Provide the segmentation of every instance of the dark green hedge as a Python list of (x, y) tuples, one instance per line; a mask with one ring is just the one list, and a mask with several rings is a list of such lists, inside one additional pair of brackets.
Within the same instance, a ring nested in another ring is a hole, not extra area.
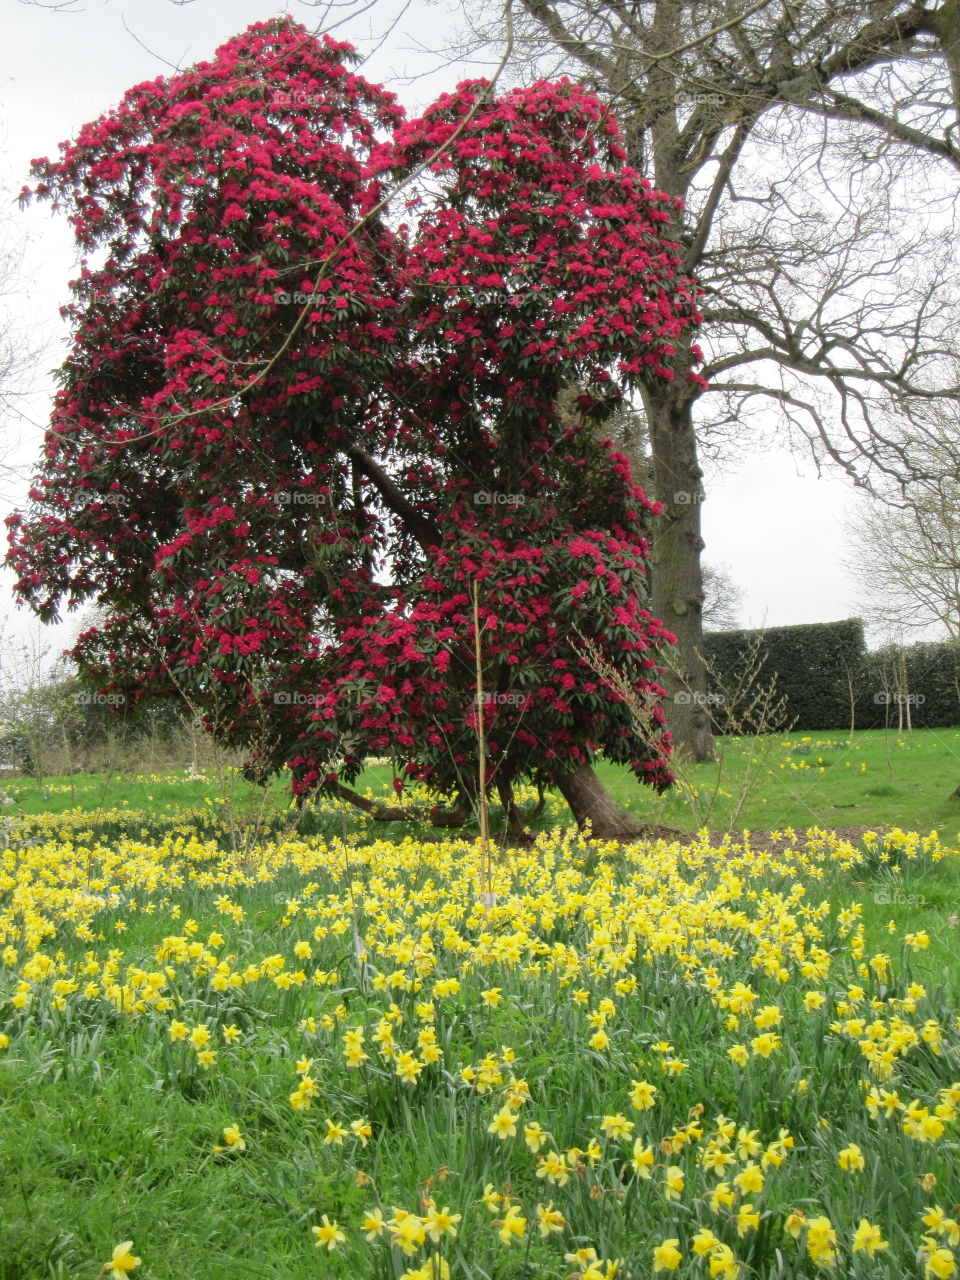
[[(777, 678), (777, 691), (786, 698), (785, 721), (797, 729), (816, 730), (850, 726), (849, 678), (857, 682), (862, 673), (866, 651), (862, 622), (857, 618), (837, 622), (770, 628), (761, 633), (759, 683), (766, 683), (775, 674)], [(738, 671), (742, 669), (758, 632), (741, 630), (732, 632), (712, 633), (705, 635), (705, 657), (715, 676), (710, 690), (718, 696), (735, 685)]]
[(858, 708), (857, 728), (875, 728), (900, 725), (900, 713), (903, 706), (905, 725), (907, 704), (912, 726), (918, 728), (960, 725), (960, 655), (956, 645), (949, 643), (920, 642), (898, 649), (891, 646), (868, 654), (864, 671), (864, 695)]
[(716, 698), (737, 684), (737, 671), (742, 671), (751, 648), (759, 636), (761, 665), (757, 680), (763, 684), (776, 674), (778, 692), (785, 697), (784, 724), (806, 732), (851, 727), (851, 681), (855, 728), (897, 727), (908, 702), (912, 727), (942, 727), (960, 724), (960, 653), (953, 643), (920, 642), (898, 649), (892, 646), (867, 652), (861, 619), (849, 619), (837, 622), (772, 628), (760, 632), (744, 630), (705, 635), (705, 655), (715, 674), (709, 689)]

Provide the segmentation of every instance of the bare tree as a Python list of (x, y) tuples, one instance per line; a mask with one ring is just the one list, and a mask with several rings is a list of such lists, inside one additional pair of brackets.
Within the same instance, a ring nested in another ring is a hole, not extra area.
[(859, 606), (865, 617), (887, 640), (902, 640), (903, 636), (937, 627), (955, 643), (960, 644), (960, 481), (947, 479), (935, 484), (916, 484), (909, 490), (909, 503), (893, 505), (865, 496), (846, 520), (845, 531), (847, 546), (846, 564), (859, 589)]
[(58, 659), (49, 645), (36, 629), (19, 639), (12, 636), (5, 629), (0, 632), (0, 753), (5, 764), (26, 768), (40, 783), (50, 770), (51, 760), (55, 754), (61, 762), (70, 755), (70, 729), (77, 716), (77, 703), (68, 668)]
[[(959, 393), (954, 207), (960, 151), (956, 136), (960, 90), (960, 6), (956, 0), (756, 0), (743, 6), (713, 0), (517, 0), (514, 30), (516, 76), (573, 74), (607, 97), (624, 130), (629, 157), (661, 189), (678, 198), (674, 227), (685, 271), (700, 278), (707, 392), (681, 380), (646, 392), (643, 405), (651, 444), (653, 488), (666, 509), (654, 560), (654, 608), (676, 634), (683, 661), (676, 685), (704, 691), (701, 505), (704, 451), (722, 452), (748, 425), (767, 432), (773, 420), (780, 440), (810, 452), (817, 463), (837, 465), (862, 485), (936, 480), (924, 444), (931, 430), (925, 412), (933, 396)], [(710, 723), (701, 700), (678, 704), (670, 722), (676, 739), (697, 759), (712, 754)], [(453, 53), (480, 57), (502, 34), (491, 6), (475, 0), (470, 30)]]
[(736, 630), (740, 626), (739, 614), (742, 604), (743, 591), (733, 580), (726, 566), (714, 566), (704, 562), (701, 567), (704, 596), (702, 615), (704, 627), (712, 631)]
[(24, 407), (33, 389), (46, 343), (35, 327), (24, 320), (28, 309), (30, 284), (25, 272), (25, 255), (27, 240), (21, 226), (15, 222), (12, 210), (14, 200), (0, 182), (0, 433), (0, 477), (19, 481), (23, 479), (16, 466), (17, 424), (23, 419)]

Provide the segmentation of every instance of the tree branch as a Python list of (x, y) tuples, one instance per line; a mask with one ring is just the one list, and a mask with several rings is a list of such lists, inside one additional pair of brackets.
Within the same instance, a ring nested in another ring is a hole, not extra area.
[(911, 9), (883, 20), (867, 23), (855, 37), (821, 62), (821, 73), (825, 83), (835, 78), (869, 69), (879, 61), (894, 56), (898, 47), (906, 44), (913, 36), (930, 32), (931, 13), (922, 2)]
[(700, 211), (692, 240), (685, 252), (682, 269), (687, 275), (693, 273), (708, 240), (713, 221), (725, 186), (756, 121), (756, 116), (751, 114), (749, 118), (739, 121), (733, 138), (723, 154), (709, 194)]
[(357, 807), (377, 821), (387, 822), (412, 820), (417, 821), (425, 821), (436, 827), (457, 828), (464, 826), (470, 816), (470, 809), (466, 806), (447, 811), (437, 808), (405, 807), (385, 805), (364, 796), (338, 782), (323, 784), (323, 790)]
[(439, 528), (416, 508), (401, 492), (394, 481), (370, 455), (358, 446), (352, 446), (347, 451), (348, 455), (358, 468), (376, 488), (387, 508), (401, 520), (423, 549), (440, 545), (442, 538)]
[(819, 104), (813, 101), (802, 104), (803, 109), (833, 118), (867, 122), (879, 128), (891, 138), (945, 159), (956, 168), (960, 168), (960, 151), (948, 139), (938, 138), (906, 124), (886, 113), (836, 91), (828, 91), (826, 102)]
[(523, 5), (533, 18), (545, 28), (560, 48), (569, 55), (588, 66), (600, 76), (609, 79), (613, 68), (611, 62), (603, 57), (596, 48), (585, 42), (577, 39), (566, 27), (556, 10), (544, 0), (522, 0)]

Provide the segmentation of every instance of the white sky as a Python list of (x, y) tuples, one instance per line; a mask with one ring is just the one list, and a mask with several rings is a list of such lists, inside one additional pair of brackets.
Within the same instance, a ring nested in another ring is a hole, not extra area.
[[(0, 180), (11, 197), (29, 180), (29, 162), (34, 157), (56, 154), (57, 144), (116, 102), (129, 86), (212, 55), (215, 47), (253, 22), (285, 9), (266, 0), (196, 0), (182, 5), (165, 0), (81, 0), (66, 10), (49, 11), (11, 0), (0, 0), (4, 27), (0, 66)], [(856, 614), (855, 589), (842, 566), (841, 515), (854, 498), (850, 485), (836, 477), (818, 479), (810, 467), (768, 447), (708, 482), (703, 512), (706, 562), (723, 567), (743, 592), (741, 624), (770, 626), (833, 620)], [(57, 314), (75, 261), (64, 219), (53, 219), (46, 205), (22, 214), (6, 202), (1, 216), (29, 235), (23, 315), (31, 332), (49, 334), (50, 344), (43, 369), (60, 363), (64, 329)], [(418, 45), (438, 44), (454, 20), (444, 6), (417, 0), (364, 70), (366, 76), (389, 86), (409, 109), (420, 107), (475, 69), (437, 68), (439, 60), (417, 50)], [(16, 441), (9, 432), (4, 459), (26, 465), (36, 456), (51, 383), (38, 374), (38, 391)], [(368, 52), (383, 36), (393, 0), (379, 0), (372, 14), (335, 33)], [(1, 516), (20, 501), (24, 488), (8, 480), (0, 490)], [(314, 26), (322, 10), (295, 4), (288, 6), (302, 22)], [(12, 613), (8, 573), (0, 579), (0, 617)], [(21, 614), (6, 624), (19, 634), (29, 625)], [(407, 85), (406, 77), (431, 73)]]

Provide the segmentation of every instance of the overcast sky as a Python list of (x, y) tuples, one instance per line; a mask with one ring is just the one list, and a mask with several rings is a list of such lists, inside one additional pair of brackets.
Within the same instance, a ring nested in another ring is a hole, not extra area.
[[(43, 369), (60, 364), (64, 331), (57, 315), (75, 260), (65, 221), (53, 218), (46, 205), (21, 214), (9, 200), (27, 180), (30, 159), (55, 153), (59, 143), (115, 103), (129, 86), (210, 56), (218, 45), (250, 24), (286, 10), (265, 0), (196, 0), (182, 5), (163, 0), (81, 0), (55, 11), (11, 0), (0, 0), (4, 23), (0, 68), (0, 177), (5, 189), (3, 219), (15, 236), (29, 235), (20, 313), (32, 334), (45, 334), (50, 341)], [(741, 623), (768, 626), (834, 620), (856, 614), (856, 590), (842, 567), (842, 513), (854, 501), (850, 485), (836, 477), (817, 478), (811, 466), (769, 446), (718, 476), (709, 475), (703, 513), (706, 562), (724, 568), (743, 592)], [(443, 3), (414, 2), (364, 68), (364, 75), (389, 86), (409, 109), (421, 107), (474, 68), (443, 68), (422, 49), (439, 44), (455, 20)], [(40, 380), (15, 446), (14, 459), (23, 464), (37, 456), (39, 437), (49, 398), (49, 381)], [(368, 16), (336, 32), (370, 53), (384, 36), (394, 0), (379, 0)], [(322, 10), (292, 3), (288, 10), (312, 27)], [(4, 512), (19, 501), (22, 490), (9, 479), (3, 488)], [(3, 612), (10, 613), (9, 585), (3, 587)]]

